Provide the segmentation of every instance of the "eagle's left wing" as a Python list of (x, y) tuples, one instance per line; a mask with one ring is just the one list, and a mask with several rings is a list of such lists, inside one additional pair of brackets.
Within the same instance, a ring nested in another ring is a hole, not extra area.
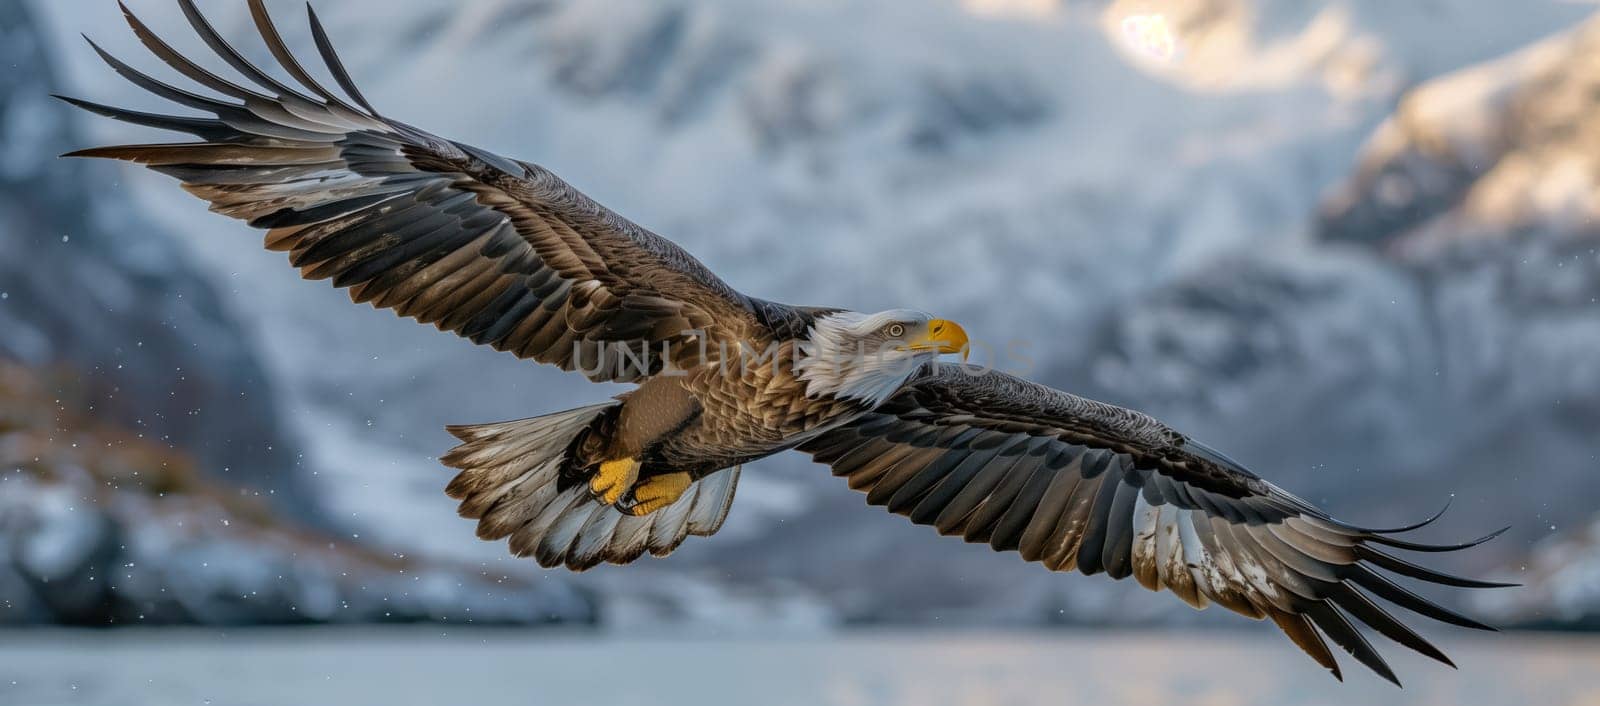
[(585, 372), (591, 379), (627, 382), (653, 375), (675, 362), (715, 353), (731, 342), (760, 341), (805, 325), (805, 310), (752, 299), (733, 289), (677, 245), (608, 210), (541, 166), (510, 160), (379, 115), (360, 94), (312, 12), (309, 19), (321, 57), (348, 99), (319, 83), (287, 48), (260, 0), (248, 0), (261, 37), (291, 81), (276, 79), (224, 41), (191, 0), (176, 0), (200, 38), (251, 85), (226, 80), (178, 52), (123, 6), (127, 20), (142, 43), (171, 68), (205, 89), (206, 95), (162, 82), (94, 47), (117, 73), (161, 98), (210, 115), (202, 117), (146, 113), (67, 98), (82, 108), (131, 123), (192, 134), (200, 139), (188, 143), (115, 146), (72, 153), (137, 162), (183, 181), (187, 190), (211, 203), (213, 210), (267, 230), (267, 247), (287, 252), (304, 276), (348, 288), (352, 297), (516, 355)]
[(924, 372), (873, 413), (799, 447), (868, 495), (867, 500), (921, 524), (1045, 564), (1049, 569), (1134, 578), (1150, 590), (1168, 589), (1198, 609), (1214, 603), (1254, 618), (1271, 618), (1307, 653), (1338, 676), (1339, 668), (1317, 629), (1382, 676), (1395, 682), (1394, 673), (1353, 624), (1351, 618), (1420, 653), (1449, 664), (1442, 652), (1371, 600), (1373, 595), (1422, 615), (1460, 626), (1489, 629), (1400, 587), (1375, 568), (1442, 585), (1479, 588), (1499, 585), (1450, 576), (1406, 562), (1379, 547), (1435, 552), (1462, 549), (1488, 539), (1456, 546), (1419, 545), (1390, 536), (1416, 527), (1377, 531), (1345, 524), (1144, 414), (1081, 398), (997, 372), (976, 373), (943, 364)]

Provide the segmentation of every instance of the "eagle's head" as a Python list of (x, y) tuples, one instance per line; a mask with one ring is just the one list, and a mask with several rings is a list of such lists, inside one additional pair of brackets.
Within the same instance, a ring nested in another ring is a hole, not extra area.
[(811, 397), (832, 396), (857, 400), (876, 406), (889, 398), (923, 365), (946, 353), (966, 353), (970, 341), (961, 325), (919, 311), (898, 309), (871, 314), (840, 312), (819, 317), (810, 329), (797, 364), (800, 379), (806, 383), (806, 394)]

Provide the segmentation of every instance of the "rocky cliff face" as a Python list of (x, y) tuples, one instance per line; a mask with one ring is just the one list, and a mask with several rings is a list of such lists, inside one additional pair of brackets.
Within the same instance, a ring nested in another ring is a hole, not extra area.
[(1367, 245), (1408, 261), (1448, 259), (1444, 253), (1482, 257), (1491, 250), (1517, 248), (1516, 239), (1564, 240), (1592, 238), (1600, 208), (1595, 167), (1600, 160), (1600, 129), (1591, 118), (1600, 81), (1600, 63), (1592, 54), (1600, 45), (1600, 22), (1592, 21), (1498, 60), (1475, 66), (1422, 85), (1404, 95), (1393, 115), (1380, 126), (1364, 148), (1355, 174), (1324, 206), (1320, 229), (1323, 239)]
[(314, 505), (302, 482), (295, 446), (277, 420), (271, 384), (265, 379), (252, 343), (221, 307), (217, 289), (191, 267), (184, 251), (119, 190), (114, 172), (105, 166), (58, 159), (57, 155), (87, 144), (75, 127), (79, 118), (48, 94), (62, 90), (47, 54), (47, 39), (25, 3), (9, 2), (0, 7), (0, 65), (15, 67), (0, 74), (0, 357), (38, 365), (62, 365), (81, 372), (73, 381), (91, 396), (97, 412), (153, 439), (192, 451), (224, 481), (251, 487), (276, 498), (280, 508), (311, 518)]

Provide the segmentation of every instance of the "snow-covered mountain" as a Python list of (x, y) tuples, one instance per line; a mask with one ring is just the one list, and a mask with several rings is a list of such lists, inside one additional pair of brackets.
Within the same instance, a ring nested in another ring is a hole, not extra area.
[[(1365, 187), (1384, 137), (1355, 158), (1377, 125), (1398, 123), (1435, 84), (1406, 88), (1519, 48), (1580, 21), (1589, 8), (1559, 1), (1493, 9), (1471, 0), (1422, 3), (1201, 0), (1190, 2), (631, 0), (416, 0), (324, 0), (318, 9), (378, 107), (415, 125), (548, 166), (602, 202), (681, 243), (738, 288), (767, 298), (870, 310), (911, 304), (955, 319), (996, 348), (1019, 343), (1033, 361), (1017, 370), (1062, 387), (1149, 409), (1351, 519), (1375, 522), (1427, 513), (1459, 490), (1460, 532), (1518, 523), (1530, 530), (1581, 513), (1582, 494), (1545, 499), (1527, 484), (1553, 477), (1592, 485), (1580, 426), (1564, 424), (1555, 392), (1592, 363), (1571, 360), (1564, 309), (1533, 310), (1558, 277), (1529, 282), (1525, 308), (1510, 311), (1468, 273), (1440, 282), (1435, 258), (1419, 264), (1382, 247), (1387, 220), (1357, 221), (1380, 196)], [(308, 284), (245, 233), (154, 176), (126, 171), (117, 191), (162, 227), (179, 233), (260, 345), (290, 427), (309, 442), (304, 467), (333, 517), (396, 546), (531, 570), (474, 538), (439, 491), (447, 475), (432, 459), (451, 444), (441, 425), (512, 418), (574, 406), (614, 392), (567, 374), (531, 366), (349, 302), (326, 285)], [(1154, 617), (1171, 599), (1054, 575), (936, 537), (874, 509), (801, 458), (781, 458), (750, 468), (726, 531), (651, 569), (709, 573), (737, 585), (778, 579), (821, 595), (848, 619), (1050, 620), (1104, 614), (1108, 606)], [(155, 67), (111, 13), (35, 1), (53, 29), (49, 49), (75, 91), (109, 102), (155, 105), (118, 81), (70, 36), (82, 30), (140, 67)], [(252, 58), (267, 60), (240, 1), (201, 3)], [(204, 52), (168, 1), (129, 3), (181, 48)], [(308, 48), (297, 3), (271, 1), (294, 46)], [(149, 133), (96, 121), (87, 125), (95, 141), (145, 139)], [(1551, 356), (1523, 372), (1502, 334)], [(1534, 390), (1507, 407), (1506, 390)], [(1470, 114), (1441, 105), (1441, 120)]]

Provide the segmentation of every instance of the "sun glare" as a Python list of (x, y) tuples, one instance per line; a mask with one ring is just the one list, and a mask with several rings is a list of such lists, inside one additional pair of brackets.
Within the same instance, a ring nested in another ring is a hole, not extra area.
[(1122, 40), (1130, 49), (1147, 58), (1165, 62), (1173, 59), (1177, 52), (1177, 40), (1165, 16), (1158, 14), (1140, 14), (1124, 17), (1121, 23)]

